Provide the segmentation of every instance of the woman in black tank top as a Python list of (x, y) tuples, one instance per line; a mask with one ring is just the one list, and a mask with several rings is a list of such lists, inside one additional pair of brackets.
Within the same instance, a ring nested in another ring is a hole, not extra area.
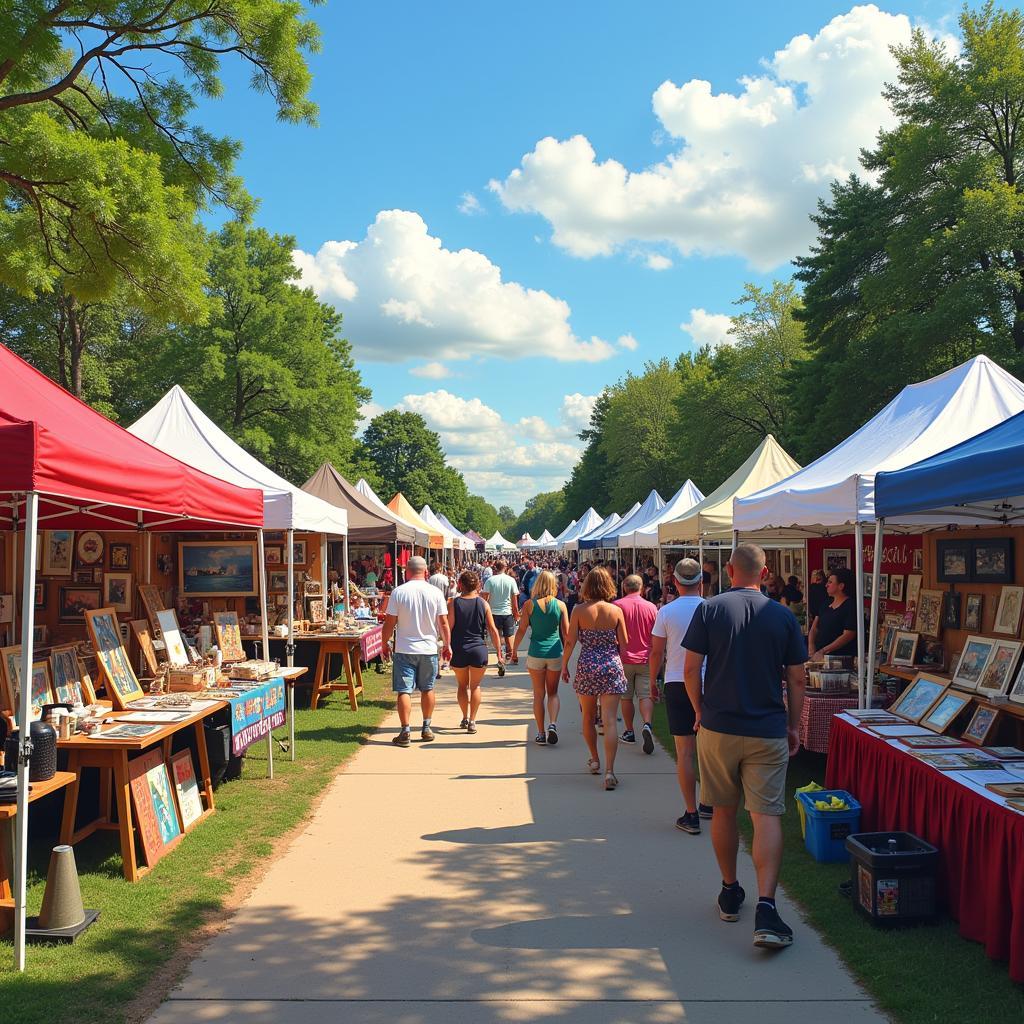
[(466, 570), (458, 578), (459, 596), (448, 600), (448, 618), (451, 631), (452, 667), (457, 683), (457, 699), (463, 715), (461, 727), (471, 733), (477, 732), (476, 721), (482, 699), (481, 685), (488, 663), (487, 638), (488, 634), (498, 654), (498, 662), (502, 664), (502, 647), (489, 604), (479, 596), (480, 578), (475, 572)]

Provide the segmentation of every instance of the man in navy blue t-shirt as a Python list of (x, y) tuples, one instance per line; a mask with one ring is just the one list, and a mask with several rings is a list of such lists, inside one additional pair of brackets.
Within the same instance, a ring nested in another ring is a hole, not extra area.
[[(738, 544), (727, 566), (731, 589), (702, 604), (695, 612), (682, 643), (686, 651), (684, 674), (687, 692), (697, 713), (698, 751), (703, 803), (713, 805), (712, 840), (724, 883), (717, 902), (722, 920), (736, 922), (745, 895), (737, 880), (738, 835), (736, 817), (741, 796), (754, 824), (753, 858), (760, 892), (755, 917), (754, 945), (775, 949), (792, 944), (793, 932), (778, 915), (774, 900), (784, 844), (780, 817), (785, 810), (785, 783), (788, 759), (799, 750), (798, 725), (804, 696), (806, 647), (798, 621), (787, 607), (770, 599), (759, 590), (767, 574), (764, 550), (755, 544)], [(783, 678), (788, 690), (788, 708), (783, 698)]]

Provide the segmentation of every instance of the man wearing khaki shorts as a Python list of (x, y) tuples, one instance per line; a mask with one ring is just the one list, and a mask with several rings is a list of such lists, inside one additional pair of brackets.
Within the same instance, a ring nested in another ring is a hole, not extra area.
[[(791, 945), (794, 934), (778, 915), (775, 896), (783, 849), (781, 817), (785, 808), (785, 784), (788, 759), (799, 750), (797, 727), (804, 697), (806, 646), (798, 623), (791, 610), (761, 594), (760, 585), (767, 575), (764, 550), (754, 544), (741, 544), (735, 548), (727, 567), (733, 588), (701, 605), (694, 613), (682, 644), (686, 649), (684, 676), (687, 692), (697, 713), (695, 725), (703, 802), (713, 806), (712, 841), (723, 880), (717, 904), (722, 921), (737, 922), (745, 895), (737, 880), (738, 835), (736, 818), (741, 796), (754, 824), (753, 857), (760, 894), (755, 914), (754, 944), (768, 949)], [(786, 679), (789, 707), (783, 700), (782, 678)]]
[(651, 725), (653, 706), (648, 680), (648, 663), (651, 647), (652, 630), (658, 613), (657, 607), (642, 596), (644, 581), (640, 575), (630, 574), (622, 582), (623, 597), (612, 602), (622, 609), (626, 625), (627, 643), (619, 649), (628, 688), (620, 703), (625, 727), (621, 739), (624, 743), (635, 743), (634, 722), (634, 698), (639, 705), (642, 725), (641, 736), (644, 753), (649, 755), (654, 753), (654, 743)]

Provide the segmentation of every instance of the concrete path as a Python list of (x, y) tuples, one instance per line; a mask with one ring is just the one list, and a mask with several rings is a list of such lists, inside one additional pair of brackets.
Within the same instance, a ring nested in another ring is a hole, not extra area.
[(333, 782), (323, 806), (152, 1019), (155, 1024), (208, 1021), (380, 1024), (491, 1024), (545, 1020), (566, 1024), (818, 1024), (863, 1024), (885, 1020), (825, 945), (782, 897), (779, 910), (797, 931), (793, 948), (772, 954), (752, 947), (754, 877), (749, 858), (740, 867), (749, 900), (739, 924), (720, 923), (715, 902), (720, 882), (707, 833), (693, 838), (673, 828), (681, 808), (672, 761), (659, 749), (649, 758), (639, 748), (621, 745), (617, 769), (622, 786), (610, 793), (582, 769), (587, 756), (579, 729), (579, 707), (565, 685), (558, 747), (534, 746), (528, 677), (521, 665), (502, 680), (489, 674), (478, 735), (462, 733), (450, 675), (440, 683), (435, 742), (398, 750), (391, 745), (394, 716)]

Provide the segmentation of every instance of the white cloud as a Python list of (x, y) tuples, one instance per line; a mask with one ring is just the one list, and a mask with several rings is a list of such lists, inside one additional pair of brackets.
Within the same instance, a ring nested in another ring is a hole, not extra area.
[(484, 356), (514, 359), (543, 355), (559, 361), (599, 361), (614, 355), (614, 346), (598, 337), (580, 338), (571, 329), (569, 304), (546, 292), (503, 280), (500, 268), (481, 253), (470, 249), (447, 250), (439, 239), (430, 235), (423, 219), (413, 211), (381, 211), (363, 241), (327, 241), (315, 255), (297, 249), (292, 253), (305, 285), (311, 286), (322, 300), (333, 303), (345, 316), (345, 332), (358, 359), (396, 363), (412, 358), (447, 360)]
[(560, 419), (575, 434), (589, 426), (590, 420), (598, 395), (587, 395), (577, 392), (565, 396), (560, 411)]
[(386, 411), (385, 407), (373, 401), (369, 401), (360, 407), (358, 415), (357, 428), (357, 433), (361, 434), (368, 424), (370, 420)]
[(617, 340), (617, 345), (622, 349), (629, 351), (635, 351), (638, 347), (639, 343), (633, 335), (629, 334), (621, 335)]
[(415, 376), (431, 379), (439, 380), (451, 376), (451, 371), (443, 364), (439, 362), (433, 361), (420, 366), (414, 367), (409, 370), (409, 373)]
[(474, 193), (470, 192), (466, 192), (461, 195), (458, 207), (459, 212), (470, 216), (485, 213), (484, 208)]
[(661, 254), (653, 253), (646, 256), (646, 264), (649, 269), (656, 271), (662, 271), (670, 269), (673, 265), (673, 261), (668, 257)]
[(715, 347), (732, 343), (733, 339), (730, 333), (732, 322), (728, 315), (711, 313), (702, 308), (692, 308), (690, 312), (690, 320), (680, 324), (680, 329), (689, 334), (697, 347), (708, 345)]
[(508, 210), (539, 213), (551, 223), (553, 243), (584, 259), (638, 244), (672, 244), (684, 255), (738, 254), (765, 271), (803, 252), (814, 236), (809, 217), (832, 179), (857, 170), (859, 149), (872, 145), (880, 127), (895, 123), (880, 90), (897, 76), (890, 46), (910, 41), (911, 19), (864, 4), (834, 18), (815, 35), (797, 35), (762, 64), (761, 72), (741, 79), (738, 91), (714, 94), (708, 82), (694, 78), (680, 86), (666, 80), (652, 95), (653, 110), (664, 131), (677, 140), (675, 152), (649, 168), (632, 170), (613, 159), (600, 160), (586, 136), (542, 140), (503, 181), (489, 184)]

